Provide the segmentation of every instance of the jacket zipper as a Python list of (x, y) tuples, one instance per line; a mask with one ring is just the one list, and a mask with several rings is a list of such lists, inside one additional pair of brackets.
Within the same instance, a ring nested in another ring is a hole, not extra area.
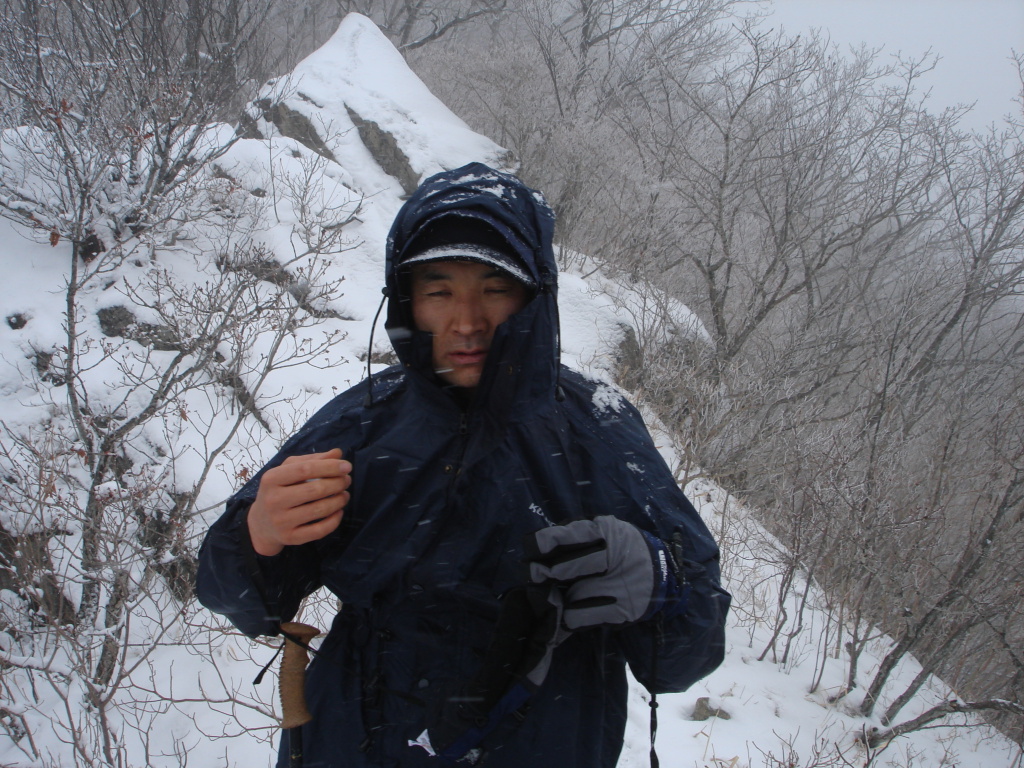
[(460, 444), (456, 453), (457, 458), (453, 464), (447, 464), (445, 471), (450, 474), (446, 496), (446, 507), (449, 505), (463, 466), (468, 447), (469, 423), (469, 417), (467, 411), (460, 411), (457, 435)]

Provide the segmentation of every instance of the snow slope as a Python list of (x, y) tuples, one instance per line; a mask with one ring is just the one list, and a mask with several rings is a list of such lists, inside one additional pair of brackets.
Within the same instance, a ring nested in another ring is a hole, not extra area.
[[(199, 286), (212, 253), (228, 253), (234, 246), (259, 247), (296, 279), (333, 283), (332, 291), (309, 300), (321, 317), (288, 337), (296, 350), (323, 345), (313, 363), (272, 370), (256, 402), (266, 426), (249, 419), (214, 463), (191, 534), (193, 547), (239, 479), (256, 468), (312, 409), (365, 376), (373, 319), (379, 305), (386, 232), (404, 194), (402, 184), (383, 170), (361, 138), (350, 112), (388, 132), (419, 177), (473, 160), (505, 165), (506, 151), (470, 129), (430, 94), (380, 32), (365, 17), (350, 15), (326, 45), (301, 63), (291, 76), (267, 85), (264, 98), (282, 100), (315, 127), (334, 160), (283, 133), (262, 114), (256, 118), (263, 138), (240, 139), (210, 170), (212, 178), (231, 180), (219, 188), (225, 213), (191, 223), (187, 236), (158, 247), (150, 260), (128, 261), (86, 292), (84, 321), (97, 341), (103, 341), (95, 310), (129, 303), (146, 320), (146, 276), (158, 269)], [(986, 767), (1020, 765), (1020, 751), (991, 729), (970, 721), (912, 734), (872, 753), (856, 739), (861, 730), (878, 724), (853, 715), (845, 703), (830, 700), (844, 682), (843, 651), (822, 595), (813, 586), (804, 631), (796, 636), (783, 663), (781, 643), (766, 655), (778, 609), (779, 573), (784, 554), (737, 501), (706, 480), (696, 478), (685, 489), (722, 543), (725, 581), (737, 600), (729, 621), (727, 662), (689, 692), (660, 696), (658, 752), (665, 768), (841, 765)], [(249, 642), (192, 603), (171, 624), (156, 619), (178, 605), (165, 593), (134, 603), (132, 635), (139, 643), (164, 627), (160, 645), (131, 670), (133, 687), (126, 689), (118, 735), (131, 765), (262, 766), (273, 761), (275, 695), (271, 678), (254, 688), (250, 681), (272, 656), (274, 643)], [(13, 430), (61, 418), (60, 387), (40, 387), (32, 356), (39, 350), (60, 348), (64, 334), (68, 246), (50, 246), (43, 233), (1, 221), (0, 259), (6, 279), (0, 302), (2, 316), (26, 321), (0, 323), (0, 422)], [(612, 383), (615, 354), (625, 326), (638, 324), (648, 296), (581, 271), (560, 276), (564, 362), (606, 380), (609, 403), (620, 395)], [(34, 744), (0, 736), (0, 764), (10, 766), (87, 764), (90, 760), (76, 754), (61, 723), (88, 718), (88, 709), (74, 684), (58, 695), (17, 680), (3, 687), (3, 707), (31, 724)], [(226, 431), (229, 407), (193, 391), (182, 404), (185, 417), (152, 433), (152, 443), (185, 445), (167, 486), (186, 490), (205, 469), (203, 446)], [(648, 695), (634, 684), (621, 768), (648, 766)], [(88, 373), (97, 399), (116, 398), (123, 385), (111, 367)], [(916, 713), (952, 695), (936, 680), (912, 705)], [(54, 661), (22, 659), (0, 632), (0, 659), (22, 668)], [(307, 617), (325, 627), (333, 605), (328, 599), (307, 609)], [(704, 331), (685, 307), (678, 306), (679, 329), (700, 336)], [(652, 420), (653, 431), (670, 466), (679, 464), (677, 452)], [(387, 339), (378, 327), (370, 368), (382, 368)], [(861, 665), (864, 680), (886, 647), (881, 637)], [(320, 251), (312, 247), (340, 221), (342, 237)], [(695, 721), (694, 711), (703, 696), (718, 716)], [(252, 341), (253, 355), (263, 354), (268, 336), (256, 334)], [(160, 452), (139, 450), (136, 461), (151, 464)], [(119, 360), (129, 362), (133, 342), (125, 342)], [(908, 663), (898, 673), (908, 680), (916, 673)], [(12, 595), (0, 591), (0, 603), (17, 604)]]
[[(455, 168), (474, 160), (508, 171), (508, 152), (472, 130), (460, 119), (446, 108), (405, 64), (403, 57), (367, 17), (350, 13), (325, 45), (298, 64), (290, 76), (270, 81), (259, 96), (282, 104), (307, 118), (341, 167), (359, 180), (360, 189), (369, 196), (402, 193), (401, 185), (382, 171), (361, 140), (354, 120), (371, 121), (394, 138), (415, 173), (422, 178), (443, 168)], [(265, 134), (279, 134), (265, 119), (259, 122)]]

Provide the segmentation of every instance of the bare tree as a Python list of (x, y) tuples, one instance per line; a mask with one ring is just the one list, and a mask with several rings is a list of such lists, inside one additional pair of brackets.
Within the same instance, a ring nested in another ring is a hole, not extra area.
[[(477, 99), (478, 124), (519, 152), (527, 172), (544, 178), (561, 216), (563, 241), (651, 297), (622, 381), (644, 395), (687, 448), (693, 462), (757, 505), (790, 552), (780, 564), (797, 594), (779, 593), (770, 653), (786, 660), (813, 582), (821, 585), (846, 628), (821, 639), (849, 651), (844, 695), (865, 685), (865, 713), (885, 690), (891, 720), (931, 673), (948, 673), (967, 647), (980, 649), (992, 668), (1016, 669), (1007, 638), (1016, 593), (993, 577), (1014, 563), (1005, 546), (1017, 532), (1011, 429), (996, 430), (989, 408), (998, 401), (1003, 422), (1019, 365), (1020, 172), (1020, 135), (971, 137), (957, 129), (958, 112), (927, 112), (915, 88), (930, 60), (881, 64), (869, 49), (845, 59), (816, 39), (790, 40), (743, 24), (706, 58), (685, 55), (685, 44), (661, 56), (644, 41), (680, 29), (653, 7), (617, 6), (618, 17), (599, 4), (520, 6), (529, 49), (490, 51), (497, 63), (457, 82), (464, 99)], [(876, 633), (875, 625), (895, 637), (890, 657), (871, 681), (860, 680), (859, 658)], [(669, 336), (675, 298), (696, 309), (710, 335), (710, 345), (687, 335)], [(887, 690), (894, 663), (912, 651), (926, 670), (904, 690)], [(966, 688), (983, 699), (995, 690)]]
[(652, 0), (547, 3), (530, 0), (511, 1), (498, 30), (492, 33), (478, 30), (475, 37), (461, 36), (462, 45), (434, 46), (411, 59), (433, 90), (476, 128), (509, 148), (522, 163), (522, 174), (543, 190), (558, 214), (560, 241), (568, 247), (593, 254), (606, 245), (612, 226), (593, 226), (594, 219), (642, 215), (635, 205), (624, 204), (622, 193), (631, 176), (619, 149), (626, 140), (619, 126), (624, 112), (633, 109), (628, 93), (644, 80), (656, 61), (670, 58), (679, 68), (698, 69), (722, 50), (729, 33), (717, 23), (728, 16), (735, 3), (730, 0), (711, 0), (679, 4)]
[(136, 3), (126, 0), (21, 2), (11, 0), (4, 5), (0, 30), (0, 87), (7, 92), (0, 105), (0, 123), (5, 129), (0, 156), (0, 180), (4, 214), (31, 223), (56, 241), (70, 241), (74, 258), (87, 261), (157, 222), (173, 218), (183, 202), (178, 193), (205, 164), (225, 151), (233, 140), (231, 131), (211, 129), (211, 125), (236, 99), (239, 89), (238, 68), (244, 65), (265, 10), (261, 4), (226, 0), (216, 3)]
[(508, 0), (485, 0), (474, 2), (466, 0), (306, 0), (300, 3), (283, 6), (276, 12), (288, 24), (289, 38), (302, 40), (307, 33), (321, 44), (324, 30), (333, 30), (348, 13), (359, 13), (371, 18), (400, 51), (409, 52), (451, 37), (461, 31), (498, 20), (505, 10)]
[[(154, 717), (186, 700), (153, 682), (154, 651), (176, 641), (191, 610), (196, 516), (220, 502), (225, 486), (253, 469), (229, 454), (232, 447), (293, 425), (277, 423), (297, 394), (275, 386), (275, 375), (295, 364), (331, 364), (339, 313), (331, 307), (338, 281), (326, 278), (330, 257), (347, 247), (342, 235), (361, 202), (319, 185), (326, 161), (301, 151), (278, 181), (278, 205), (294, 223), (290, 252), (273, 251), (262, 239), (260, 220), (268, 212), (263, 190), (247, 189), (213, 161), (224, 159), (237, 139), (232, 128), (211, 121), (236, 88), (234, 64), (211, 49), (247, 42), (258, 18), (240, 16), (243, 6), (53, 2), (5, 19), (1, 87), (6, 88), (0, 149), (3, 213), (66, 261), (61, 341), (52, 347), (28, 349), (18, 365), (26, 382), (26, 406), (44, 418), (0, 425), (0, 584), (4, 588), (0, 614), (4, 700), (19, 704), (0, 713), (5, 736), (35, 764), (122, 766), (135, 763), (166, 735), (150, 732)], [(41, 734), (55, 734), (68, 748), (51, 755)], [(218, 699), (260, 710), (226, 690)]]

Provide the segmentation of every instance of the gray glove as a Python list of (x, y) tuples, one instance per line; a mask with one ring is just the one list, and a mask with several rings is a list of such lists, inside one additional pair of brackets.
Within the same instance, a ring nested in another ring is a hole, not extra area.
[(536, 584), (554, 581), (565, 589), (563, 621), (566, 628), (574, 630), (605, 624), (619, 625), (646, 619), (668, 603), (677, 601), (679, 593), (678, 582), (666, 548), (661, 540), (642, 531), (633, 525), (611, 516), (603, 516), (590, 520), (582, 520), (538, 530), (527, 541), (527, 556), (531, 581)]

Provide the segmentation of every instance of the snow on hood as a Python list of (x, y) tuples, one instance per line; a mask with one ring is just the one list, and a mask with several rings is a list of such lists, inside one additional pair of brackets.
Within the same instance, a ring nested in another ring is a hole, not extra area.
[(545, 381), (553, 395), (558, 356), (557, 267), (553, 251), (554, 214), (542, 195), (515, 177), (478, 163), (472, 163), (430, 177), (403, 206), (396, 217), (388, 238), (386, 267), (389, 297), (386, 327), (398, 357), (413, 370), (427, 371), (431, 369), (430, 346), (427, 335), (413, 330), (410, 302), (406, 298), (399, 272), (407, 248), (429, 225), (440, 221), (453, 222), (453, 218), (472, 218), (487, 223), (499, 233), (514, 251), (538, 288), (536, 296), (496, 331), (478, 392), (487, 389), (488, 371), (500, 365), (514, 364), (524, 389), (537, 393), (545, 391)]

